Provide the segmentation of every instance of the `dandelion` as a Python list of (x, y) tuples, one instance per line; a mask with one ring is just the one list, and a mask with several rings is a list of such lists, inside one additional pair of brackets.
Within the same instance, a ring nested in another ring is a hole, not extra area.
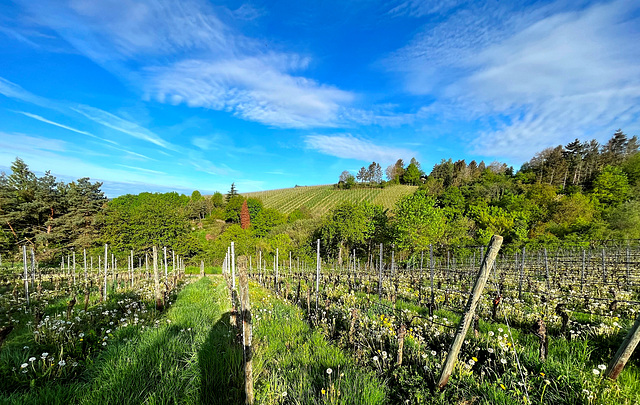
[(107, 342), (105, 341), (101, 344), (104, 346), (108, 345), (107, 344)]
[(24, 346), (23, 348), (24, 350), (28, 350), (29, 348), (29, 346)]
[(23, 369), (27, 367), (28, 365), (28, 363), (24, 363), (21, 365), (21, 369)]
[(78, 363), (77, 362), (73, 362), (72, 365), (73, 367), (77, 367), (78, 365)]
[(431, 355), (434, 356), (436, 356), (437, 352), (435, 351), (431, 351)]
[(489, 333), (488, 333), (490, 337), (494, 336), (494, 332), (493, 331), (489, 331)]
[(504, 358), (501, 358), (500, 362), (503, 364), (506, 364), (507, 362), (508, 361)]
[(325, 389), (323, 388), (321, 391), (322, 395), (325, 395), (326, 393)]
[(50, 354), (48, 352), (44, 352), (43, 354), (42, 352), (41, 358), (44, 359)]
[(377, 362), (379, 358), (378, 357), (377, 355), (373, 357), (373, 361)]
[(503, 332), (503, 329), (502, 328), (498, 328), (498, 332), (501, 333)]
[(287, 392), (285, 390), (282, 394), (282, 397), (286, 397), (287, 396)]
[(32, 362), (36, 360), (36, 358), (35, 357), (31, 357), (28, 359), (30, 363), (31, 362)]
[(546, 385), (550, 385), (551, 382), (547, 379), (544, 380)]
[(472, 359), (471, 358), (468, 362), (469, 366), (473, 366), (474, 365), (476, 361)]
[(596, 374), (596, 376), (600, 374), (600, 370), (596, 369), (593, 369), (592, 371), (595, 376)]
[(507, 390), (506, 389), (505, 385), (501, 383), (500, 385), (503, 390)]
[(66, 362), (64, 360), (60, 360), (58, 363), (59, 366), (62, 367), (66, 365)]
[(487, 350), (490, 354), (494, 353), (494, 349), (492, 348), (488, 348)]
[(83, 338), (85, 336), (83, 332), (80, 332), (78, 336), (81, 338)]
[(601, 364), (597, 366), (598, 368), (599, 369), (603, 371), (606, 369), (606, 365), (602, 364)]
[(330, 375), (332, 373), (332, 369), (331, 368), (327, 368), (326, 372)]

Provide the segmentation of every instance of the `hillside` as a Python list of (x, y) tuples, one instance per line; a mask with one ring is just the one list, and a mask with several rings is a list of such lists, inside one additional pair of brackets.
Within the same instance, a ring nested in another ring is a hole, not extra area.
[(266, 207), (273, 208), (287, 214), (296, 209), (304, 206), (316, 215), (322, 215), (343, 201), (359, 202), (364, 201), (381, 205), (386, 208), (391, 209), (399, 198), (414, 192), (418, 187), (403, 185), (397, 185), (384, 188), (371, 188), (337, 189), (330, 185), (323, 185), (319, 186), (305, 186), (292, 188), (246, 193), (242, 193), (244, 197), (260, 198)]

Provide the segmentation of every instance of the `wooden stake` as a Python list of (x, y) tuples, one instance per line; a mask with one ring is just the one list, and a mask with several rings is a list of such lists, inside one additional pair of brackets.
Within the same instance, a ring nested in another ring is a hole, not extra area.
[(614, 381), (619, 376), (636, 347), (640, 341), (640, 314), (631, 329), (629, 331), (622, 344), (609, 364), (604, 376)]
[(456, 336), (450, 348), (437, 385), (441, 389), (446, 385), (451, 374), (461, 347), (474, 316), (477, 305), (487, 280), (494, 261), (502, 244), (503, 238), (498, 235), (494, 235), (491, 239), (487, 253), (482, 263), (472, 292), (467, 303), (465, 312), (458, 327)]

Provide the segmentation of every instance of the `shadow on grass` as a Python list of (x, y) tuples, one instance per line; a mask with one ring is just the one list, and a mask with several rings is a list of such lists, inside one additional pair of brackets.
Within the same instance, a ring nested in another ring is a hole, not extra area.
[(205, 404), (240, 404), (245, 402), (244, 391), (243, 356), (241, 345), (237, 343), (236, 332), (230, 325), (230, 313), (226, 312), (211, 329), (198, 355), (201, 377), (200, 403)]

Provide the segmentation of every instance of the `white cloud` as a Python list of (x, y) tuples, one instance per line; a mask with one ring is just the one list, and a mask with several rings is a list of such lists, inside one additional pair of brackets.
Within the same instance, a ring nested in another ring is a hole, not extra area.
[(353, 159), (365, 161), (375, 161), (381, 163), (390, 163), (395, 161), (400, 158), (407, 159), (417, 154), (407, 149), (378, 145), (368, 141), (359, 139), (349, 135), (310, 135), (305, 137), (305, 142), (308, 148), (316, 150), (321, 153), (332, 156), (348, 159)]
[[(243, 119), (284, 128), (301, 128), (335, 126), (339, 109), (353, 100), (352, 94), (318, 82), (296, 73), (307, 68), (310, 59), (294, 53), (265, 53), (262, 41), (245, 37), (222, 22), (208, 2), (199, 0), (182, 1), (164, 0), (143, 3), (131, 0), (89, 0), (45, 1), (36, 5), (24, 0), (21, 2), (40, 23), (53, 29), (82, 53), (116, 74), (133, 86), (143, 90), (147, 96), (161, 102), (228, 111)], [(237, 18), (257, 18), (256, 10), (248, 5), (236, 10)]]
[(89, 119), (104, 126), (118, 131), (139, 139), (149, 142), (166, 149), (175, 150), (175, 146), (172, 145), (153, 132), (133, 122), (97, 108), (85, 105), (81, 105), (76, 108), (71, 108), (75, 111)]
[(544, 147), (565, 143), (577, 138), (607, 138), (618, 127), (628, 130), (639, 129), (636, 123), (640, 115), (640, 31), (639, 3), (616, 1), (568, 9), (568, 3), (558, 2), (541, 7), (534, 6), (512, 11), (506, 2), (492, 10), (476, 10), (468, 8), (458, 11), (441, 24), (429, 25), (407, 46), (397, 52), (385, 61), (388, 68), (404, 75), (407, 91), (437, 97), (435, 103), (421, 110), (420, 115), (458, 120), (477, 121), (482, 129), (478, 137), (469, 145), (473, 153), (525, 160)]
[(116, 166), (118, 166), (134, 170), (139, 171), (146, 173), (161, 175), (166, 175), (167, 173), (160, 171), (149, 169), (133, 166), (120, 164), (116, 164)]
[(406, 0), (393, 7), (389, 12), (390, 15), (417, 17), (421, 17), (432, 14), (443, 13), (465, 2), (462, 0)]
[(287, 70), (301, 69), (307, 65), (307, 60), (280, 54), (271, 54), (266, 56), (229, 60), (187, 60), (168, 67), (149, 69), (149, 78), (148, 93), (155, 95), (157, 100), (174, 104), (185, 103), (190, 106), (229, 111), (245, 119), (279, 127), (294, 128), (303, 128), (335, 125), (341, 105), (350, 102), (353, 98), (351, 94), (330, 86), (325, 86), (306, 78), (289, 74)]

